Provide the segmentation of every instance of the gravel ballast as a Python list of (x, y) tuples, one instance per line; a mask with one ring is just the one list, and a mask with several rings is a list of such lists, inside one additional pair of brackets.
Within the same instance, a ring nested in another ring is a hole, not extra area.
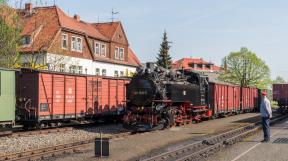
[(92, 139), (100, 136), (100, 132), (101, 132), (103, 137), (107, 136), (108, 137), (109, 137), (115, 133), (117, 133), (123, 131), (122, 125), (118, 124), (119, 125), (112, 125), (93, 127), (88, 127), (76, 129), (69, 131), (53, 133), (43, 134), (25, 136), (17, 137), (1, 137), (0, 140), (0, 155), (7, 153), (13, 153), (31, 150), (34, 149), (48, 147), (57, 145), (64, 144), (85, 139)]

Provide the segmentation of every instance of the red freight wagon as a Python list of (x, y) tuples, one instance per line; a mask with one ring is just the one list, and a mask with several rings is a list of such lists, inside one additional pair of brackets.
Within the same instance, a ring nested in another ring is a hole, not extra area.
[(250, 111), (254, 110), (257, 107), (258, 103), (258, 90), (257, 88), (249, 87), (243, 87), (242, 90), (242, 110), (245, 111)]
[(30, 126), (38, 125), (43, 123), (60, 122), (64, 120), (69, 120), (73, 119), (77, 120), (81, 120), (88, 117), (93, 119), (101, 115), (116, 115), (123, 111), (125, 104), (125, 85), (130, 81), (128, 79), (95, 76), (87, 75), (79, 75), (44, 71), (40, 71), (27, 69), (22, 69), (21, 72), (17, 77), (17, 99), (18, 97), (17, 109), (18, 121)]
[(240, 88), (241, 87), (232, 85), (215, 83), (210, 83), (210, 96), (211, 100), (210, 101), (210, 105), (213, 110), (215, 115), (222, 115), (228, 113), (235, 113), (240, 111)]
[(278, 104), (280, 107), (284, 107), (288, 106), (288, 84), (273, 84), (273, 100), (278, 102)]

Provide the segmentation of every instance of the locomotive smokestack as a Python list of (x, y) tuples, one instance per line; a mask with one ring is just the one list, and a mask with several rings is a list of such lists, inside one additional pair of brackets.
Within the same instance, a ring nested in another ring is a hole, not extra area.
[(147, 62), (146, 64), (146, 68), (152, 70), (154, 69), (155, 65), (155, 63), (153, 62)]

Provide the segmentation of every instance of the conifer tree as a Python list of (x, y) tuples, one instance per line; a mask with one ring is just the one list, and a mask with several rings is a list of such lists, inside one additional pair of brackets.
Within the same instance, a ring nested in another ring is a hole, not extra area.
[(157, 57), (157, 61), (156, 64), (160, 67), (167, 68), (165, 69), (170, 69), (171, 67), (171, 57), (169, 53), (169, 50), (171, 46), (169, 44), (172, 42), (169, 42), (167, 37), (167, 33), (168, 32), (164, 31), (161, 46), (160, 44), (160, 49)]

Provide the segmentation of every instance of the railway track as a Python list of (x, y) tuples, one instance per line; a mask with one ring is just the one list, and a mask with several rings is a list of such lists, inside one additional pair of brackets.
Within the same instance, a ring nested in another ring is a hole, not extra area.
[[(3, 155), (0, 155), (0, 161), (24, 161), (39, 160), (51, 157), (59, 156), (60, 155), (81, 152), (87, 147), (93, 143), (95, 139), (87, 139), (87, 140), (71, 142), (72, 143), (63, 144), (42, 148), (26, 151), (15, 153), (11, 153)], [(123, 133), (118, 133), (114, 134), (110, 137), (109, 138), (113, 140), (113, 139), (117, 139), (126, 137), (132, 134), (133, 133), (127, 132), (121, 132)]]
[(93, 139), (88, 139), (90, 140), (86, 140), (68, 143), (55, 146), (48, 147), (36, 149), (31, 150), (22, 152), (16, 153), (7, 154), (0, 156), (0, 161), (4, 161), (8, 160), (15, 161), (23, 161), (28, 160), (26, 161), (34, 160), (38, 160), (42, 159), (59, 155), (64, 154), (76, 152), (86, 147), (95, 140)]
[[(261, 129), (260, 122), (255, 122), (257, 123), (252, 123), (243, 127), (238, 128), (230, 131), (213, 136), (200, 141), (195, 142), (178, 148), (171, 151), (166, 152), (159, 155), (150, 157), (151, 158), (144, 159), (141, 161), (198, 161), (218, 151), (222, 148), (226, 146), (228, 146), (240, 141), (244, 138), (253, 134), (260, 129)], [(274, 118), (271, 120), (271, 124), (273, 124), (277, 122), (286, 118), (288, 117), (286, 116), (279, 116), (281, 117)]]
[(0, 137), (19, 137), (33, 135), (44, 134), (55, 133), (62, 132), (71, 131), (75, 128), (71, 127), (63, 127), (61, 128), (42, 129), (37, 130), (21, 131), (6, 131), (0, 132)]

